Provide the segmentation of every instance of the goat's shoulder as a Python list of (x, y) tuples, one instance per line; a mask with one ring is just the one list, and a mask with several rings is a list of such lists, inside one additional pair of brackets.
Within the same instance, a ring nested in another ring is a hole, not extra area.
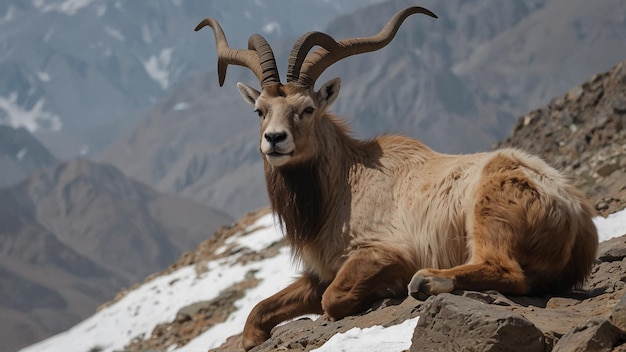
[(375, 143), (380, 147), (380, 159), (385, 166), (392, 168), (402, 167), (402, 165), (421, 163), (436, 157), (440, 155), (419, 141), (402, 135), (389, 135), (385, 134), (375, 138)]

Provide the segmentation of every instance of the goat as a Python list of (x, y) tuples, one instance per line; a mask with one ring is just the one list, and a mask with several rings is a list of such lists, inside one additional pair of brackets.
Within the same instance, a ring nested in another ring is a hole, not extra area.
[[(539, 158), (515, 149), (506, 149), (469, 155), (448, 155), (437, 153), (416, 140), (398, 135), (385, 135), (366, 141), (354, 139), (341, 119), (326, 111), (339, 94), (340, 78), (331, 79), (315, 91), (315, 81), (327, 67), (348, 56), (381, 49), (392, 40), (401, 24), (409, 15), (420, 13), (436, 18), (435, 13), (420, 7), (411, 7), (400, 11), (374, 36), (336, 41), (325, 33), (310, 32), (299, 38), (291, 52), (286, 85), (281, 83), (272, 50), (266, 40), (256, 33), (250, 37), (248, 50), (229, 48), (223, 31), (216, 19), (208, 18), (199, 23), (195, 31), (209, 25), (213, 30), (217, 46), (219, 84), (223, 85), (228, 64), (249, 67), (261, 82), (262, 92), (242, 83), (236, 84), (245, 101), (252, 105), (260, 118), (260, 151), (263, 157), (266, 184), (272, 208), (285, 229), (285, 235), (295, 257), (303, 262), (304, 272), (289, 286), (257, 304), (248, 316), (243, 333), (243, 349), (248, 350), (268, 339), (274, 326), (283, 321), (305, 314), (323, 314), (330, 319), (338, 319), (364, 311), (380, 298), (411, 296), (419, 299), (454, 290), (494, 290), (513, 295), (540, 294), (564, 291), (582, 283), (590, 271), (598, 246), (597, 232), (592, 221), (593, 211), (588, 203), (566, 178)], [(315, 45), (319, 48), (307, 55)]]

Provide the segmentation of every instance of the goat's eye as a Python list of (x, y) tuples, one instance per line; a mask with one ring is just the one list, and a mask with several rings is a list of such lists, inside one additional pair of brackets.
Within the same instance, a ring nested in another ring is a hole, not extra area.
[(303, 111), (304, 114), (312, 114), (314, 112), (314, 108), (312, 107), (306, 107)]
[(254, 112), (256, 112), (258, 116), (262, 118), (263, 116), (263, 114), (261, 110), (257, 109), (255, 109)]

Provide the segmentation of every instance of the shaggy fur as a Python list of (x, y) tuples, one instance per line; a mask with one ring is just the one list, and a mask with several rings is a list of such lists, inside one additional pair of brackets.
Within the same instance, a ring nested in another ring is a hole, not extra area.
[[(422, 8), (412, 7), (398, 12), (377, 36), (335, 42), (325, 34), (307, 33), (293, 46), (294, 68), (304, 59), (301, 74), (306, 79), (280, 84), (271, 51), (256, 52), (230, 49), (217, 22), (209, 17), (196, 28), (208, 25), (215, 29), (221, 82), (228, 64), (248, 66), (256, 73), (263, 85), (262, 93), (240, 82), (238, 87), (244, 99), (254, 107), (260, 118), (261, 126), (259, 139), (269, 197), (274, 211), (284, 226), (294, 256), (304, 263), (304, 272), (294, 283), (256, 305), (249, 315), (243, 331), (243, 346), (247, 351), (269, 338), (272, 328), (281, 322), (303, 314), (325, 314), (328, 319), (339, 319), (362, 311), (381, 298), (411, 295), (418, 298), (459, 289), (499, 291), (506, 294), (539, 294), (565, 291), (581, 283), (589, 273), (597, 251), (598, 239), (589, 204), (565, 177), (538, 158), (514, 149), (467, 155), (448, 155), (437, 153), (415, 140), (403, 136), (384, 135), (367, 142), (352, 138), (342, 121), (326, 111), (339, 94), (339, 78), (324, 83), (317, 92), (313, 90), (315, 78), (329, 65), (346, 56), (377, 49), (389, 42), (403, 19), (412, 13), (434, 14)], [(325, 42), (322, 48), (303, 58), (315, 43), (316, 37)]]
[[(295, 147), (289, 162), (277, 167), (265, 159), (265, 174), (272, 207), (285, 227), (295, 257), (304, 261), (305, 274), (293, 284), (258, 304), (250, 314), (244, 330), (244, 347), (248, 349), (265, 341), (276, 323), (302, 314), (323, 313), (334, 319), (357, 313), (383, 297), (401, 297), (409, 293), (417, 297), (460, 289), (485, 290), (494, 289), (507, 294), (539, 294), (561, 292), (581, 283), (589, 273), (596, 253), (598, 240), (590, 206), (565, 177), (538, 158), (514, 149), (468, 155), (448, 155), (437, 153), (415, 140), (403, 136), (385, 135), (370, 141), (360, 141), (351, 137), (342, 121), (326, 112), (327, 102), (309, 89), (288, 85), (243, 96), (259, 110), (281, 113), (266, 113), (262, 119), (261, 140), (268, 126), (281, 126), (292, 136)], [(297, 114), (307, 103), (317, 106), (314, 115), (303, 118)]]

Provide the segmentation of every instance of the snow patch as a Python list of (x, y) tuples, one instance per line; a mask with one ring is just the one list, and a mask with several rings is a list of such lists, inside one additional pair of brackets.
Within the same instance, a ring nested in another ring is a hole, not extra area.
[(368, 328), (353, 328), (343, 333), (336, 334), (320, 347), (310, 352), (331, 352), (354, 351), (401, 351), (408, 350), (411, 345), (411, 339), (419, 319), (418, 317), (404, 321), (397, 325), (385, 327), (378, 325)]
[(280, 34), (281, 32), (281, 27), (279, 23), (277, 22), (270, 22), (266, 24), (265, 24), (262, 29), (264, 33), (269, 34)]
[(105, 28), (104, 29), (106, 34), (110, 36), (119, 41), (124, 42), (126, 38), (125, 37), (120, 30), (113, 28), (109, 26), (105, 26)]
[(60, 130), (62, 126), (61, 120), (59, 116), (43, 110), (45, 100), (42, 98), (37, 101), (31, 110), (27, 110), (17, 104), (17, 93), (13, 92), (7, 97), (0, 96), (0, 112), (4, 111), (4, 115), (0, 113), (0, 124), (10, 125), (15, 128), (23, 127), (31, 132), (35, 132), (39, 129), (44, 129), (54, 131)]
[(256, 252), (260, 251), (267, 248), (281, 239), (282, 235), (277, 237), (276, 233), (282, 234), (281, 230), (279, 230), (277, 222), (271, 213), (260, 218), (253, 224), (246, 228), (241, 236), (232, 236), (225, 241), (226, 244), (236, 243), (241, 248), (247, 248)]
[(174, 48), (165, 48), (161, 50), (158, 56), (152, 56), (147, 60), (143, 62), (144, 67), (149, 76), (159, 84), (163, 90), (167, 89), (169, 85), (169, 73), (168, 68), (170, 64), (172, 55)]
[(611, 214), (606, 218), (600, 217), (595, 217), (594, 222), (597, 228), (600, 242), (608, 240), (615, 237), (621, 236), (626, 234), (626, 209), (625, 209), (618, 212)]
[[(169, 274), (154, 278), (140, 286), (115, 303), (65, 332), (26, 348), (21, 351), (39, 352), (48, 351), (83, 352), (98, 346), (102, 352), (120, 351), (133, 338), (140, 336), (149, 337), (153, 329), (159, 324), (173, 321), (178, 311), (189, 304), (214, 299), (223, 290), (238, 282), (244, 281), (247, 273), (253, 271), (256, 277), (263, 281), (258, 286), (246, 292), (245, 297), (236, 302), (237, 312), (232, 314), (226, 322), (217, 325), (193, 341), (184, 347), (188, 351), (206, 350), (207, 346), (219, 346), (236, 331), (240, 331), (249, 312), (256, 303), (287, 285), (296, 272), (290, 263), (289, 248), (282, 248), (279, 255), (259, 262), (237, 263), (238, 256), (232, 256), (208, 262), (206, 272), (198, 273), (195, 266), (183, 267)], [(250, 244), (254, 240), (260, 240), (264, 243), (274, 243), (282, 238), (281, 231), (273, 226), (272, 214), (261, 218), (247, 229), (234, 237), (248, 237), (234, 242), (240, 245)], [(255, 229), (254, 233), (245, 235), (247, 231)], [(203, 347), (194, 349), (190, 345)], [(255, 248), (260, 248), (255, 244), (251, 244)]]
[(37, 75), (40, 81), (45, 82), (47, 82), (46, 83), (50, 81), (50, 75), (46, 72), (38, 72)]
[(94, 0), (66, 0), (60, 3), (57, 2), (47, 3), (47, 0), (33, 0), (32, 3), (35, 8), (40, 11), (44, 13), (54, 11), (67, 15), (71, 16), (76, 14), (80, 10), (90, 5)]
[(189, 103), (185, 102), (179, 102), (173, 106), (172, 111), (183, 111), (189, 109), (190, 106)]
[(24, 149), (19, 150), (16, 155), (16, 158), (21, 161), (23, 159), (27, 152), (27, 148), (22, 148)]

